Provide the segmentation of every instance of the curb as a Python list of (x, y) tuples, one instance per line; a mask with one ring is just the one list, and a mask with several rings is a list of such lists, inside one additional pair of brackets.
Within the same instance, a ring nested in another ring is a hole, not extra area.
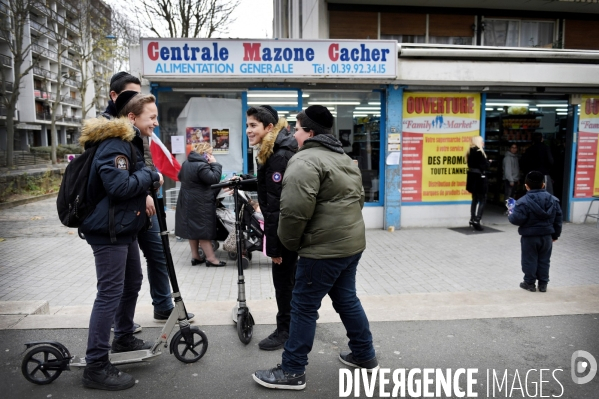
[(10, 209), (11, 208), (22, 205), (35, 202), (47, 199), (58, 196), (58, 193), (49, 193), (51, 194), (46, 194), (38, 196), (23, 199), (9, 202), (1, 203), (0, 204), (0, 210)]

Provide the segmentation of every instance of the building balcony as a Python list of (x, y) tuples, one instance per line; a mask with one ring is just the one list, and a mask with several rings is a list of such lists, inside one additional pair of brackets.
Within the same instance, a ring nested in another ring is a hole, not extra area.
[(33, 74), (50, 80), (57, 80), (57, 73), (49, 70), (47, 70), (38, 66), (34, 66), (33, 69)]
[(5, 81), (4, 82), (4, 88), (5, 92), (13, 92), (14, 86), (13, 82)]
[(61, 98), (61, 102), (76, 106), (81, 107), (82, 103), (83, 102), (79, 99), (70, 97), (71, 96), (64, 96)]
[(50, 112), (36, 112), (36, 119), (41, 120), (51, 120), (51, 116)]
[(71, 86), (75, 87), (79, 87), (80, 84), (81, 83), (76, 80), (71, 78), (64, 78), (64, 83)]
[(61, 57), (62, 64), (74, 68), (75, 66), (75, 62), (72, 60), (66, 57)]
[(0, 54), (0, 64), (1, 64), (7, 67), (11, 67), (12, 69), (12, 57), (8, 56), (4, 54)]
[(52, 93), (50, 93), (44, 90), (41, 90), (37, 89), (39, 90), (34, 90), (34, 96), (36, 100), (51, 100), (52, 98)]
[(42, 15), (46, 15), (46, 16), (50, 14), (50, 12), (48, 8), (45, 3), (39, 2), (33, 2), (33, 7), (34, 7), (36, 11), (40, 12)]
[(58, 57), (57, 53), (56, 52), (37, 43), (32, 43), (32, 51), (39, 54), (44, 56), (52, 60), (57, 61)]
[(48, 31), (48, 28), (37, 22), (33, 20), (30, 20), (30, 22), (31, 28), (39, 32), (40, 33), (44, 33)]
[(0, 13), (8, 15), (9, 13), (9, 7), (4, 1), (0, 1)]

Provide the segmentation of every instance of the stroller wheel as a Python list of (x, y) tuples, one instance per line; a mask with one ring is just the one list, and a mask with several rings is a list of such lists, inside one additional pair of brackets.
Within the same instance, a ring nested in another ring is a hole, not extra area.
[(198, 253), (200, 257), (200, 259), (205, 259), (205, 254), (203, 250), (199, 245), (198, 247)]
[(219, 249), (220, 245), (219, 241), (213, 240), (211, 242), (214, 253), (215, 252)]
[(242, 266), (244, 270), (249, 268), (251, 263), (250, 259), (244, 256), (242, 256)]
[(237, 253), (235, 252), (228, 252), (228, 256), (230, 260), (236, 260), (237, 258)]

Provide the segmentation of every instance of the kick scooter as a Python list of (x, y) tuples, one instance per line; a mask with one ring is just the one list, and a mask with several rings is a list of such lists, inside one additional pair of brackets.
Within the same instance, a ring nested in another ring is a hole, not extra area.
[(245, 288), (245, 281), (243, 271), (243, 260), (241, 255), (243, 252), (242, 236), (240, 220), (240, 206), (238, 198), (238, 190), (245, 185), (250, 185), (255, 184), (257, 179), (249, 179), (245, 180), (237, 179), (233, 179), (223, 183), (215, 184), (210, 187), (215, 188), (233, 188), (234, 195), (236, 244), (237, 254), (238, 282), (238, 294), (237, 305), (233, 308), (232, 313), (233, 320), (237, 325), (238, 337), (242, 343), (247, 344), (251, 341), (253, 334), (253, 327), (255, 323), (252, 315), (246, 303)]
[[(162, 354), (162, 348), (169, 348), (169, 352), (175, 355), (178, 360), (185, 363), (194, 363), (204, 356), (208, 346), (208, 341), (205, 333), (195, 326), (190, 326), (183, 300), (180, 294), (169, 244), (164, 207), (161, 201), (156, 197), (156, 191), (152, 189), (152, 195), (157, 213), (161, 237), (170, 281), (173, 291), (172, 295), (175, 305), (159, 336), (155, 341), (151, 349), (147, 349), (109, 354), (110, 363), (117, 365), (149, 361)], [(21, 366), (22, 373), (27, 380), (35, 384), (42, 385), (49, 384), (58, 378), (64, 370), (69, 370), (73, 367), (77, 368), (86, 367), (85, 358), (71, 355), (67, 348), (61, 343), (53, 341), (36, 341), (26, 343), (26, 351)]]

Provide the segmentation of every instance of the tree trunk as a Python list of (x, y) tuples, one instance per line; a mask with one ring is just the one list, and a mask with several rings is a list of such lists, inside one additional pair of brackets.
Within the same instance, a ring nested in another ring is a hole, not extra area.
[(14, 129), (15, 129), (14, 122), (14, 107), (7, 106), (6, 119), (6, 135), (7, 139), (6, 148), (7, 148), (6, 155), (7, 167), (10, 168), (14, 167), (14, 136), (15, 138)]
[(57, 138), (55, 114), (53, 113), (52, 112), (51, 121), (51, 156), (52, 164), (56, 164), (57, 162)]

